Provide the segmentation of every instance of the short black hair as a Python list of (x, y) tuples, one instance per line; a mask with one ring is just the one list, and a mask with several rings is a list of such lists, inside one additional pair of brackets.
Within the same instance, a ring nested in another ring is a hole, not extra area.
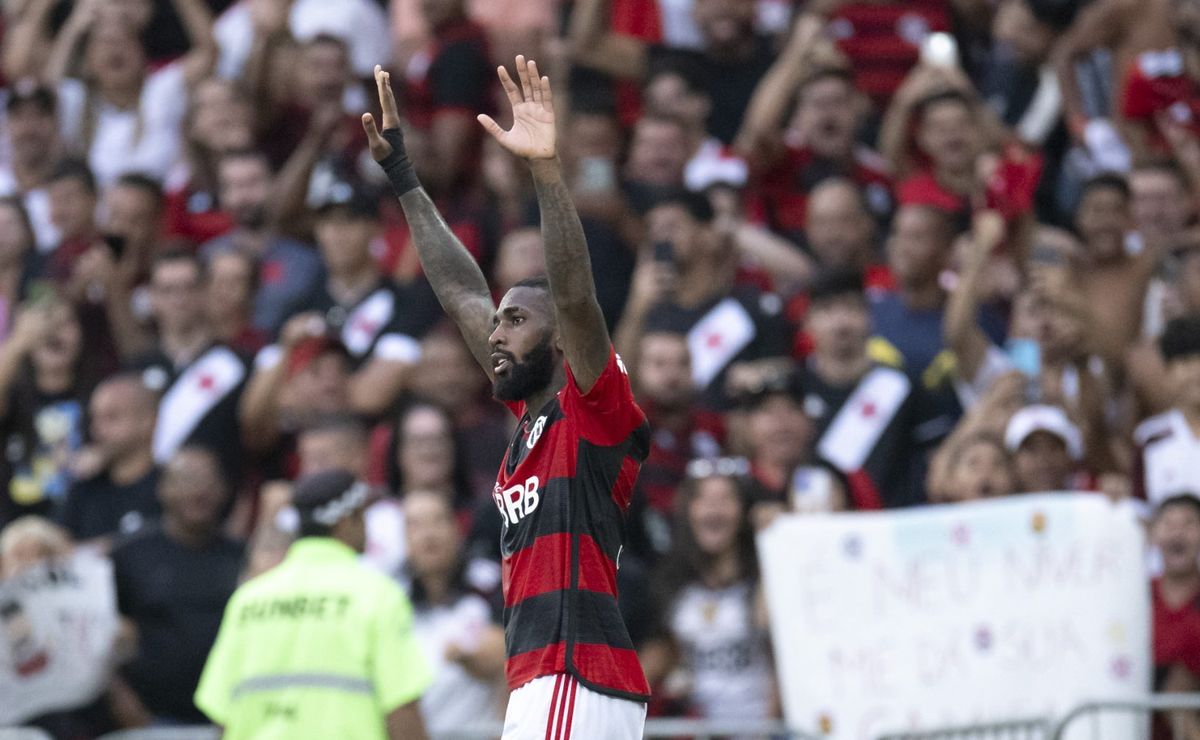
[(1168, 508), (1183, 507), (1191, 508), (1200, 517), (1200, 495), (1191, 492), (1173, 495), (1163, 500), (1158, 506), (1154, 514), (1155, 518), (1161, 516)]
[(816, 276), (810, 284), (808, 292), (810, 309), (816, 306), (844, 296), (852, 295), (859, 298), (864, 298), (864, 283), (861, 273), (855, 270), (838, 268), (826, 271)]
[(1159, 348), (1165, 362), (1169, 363), (1175, 360), (1188, 358), (1192, 356), (1200, 355), (1200, 316), (1188, 316), (1173, 319), (1169, 321), (1159, 338)]
[(85, 160), (78, 158), (66, 158), (59, 162), (54, 168), (49, 178), (50, 183), (66, 180), (74, 180), (82, 184), (91, 195), (97, 195), (97, 188), (95, 176)]
[(934, 92), (921, 98), (916, 104), (914, 109), (916, 121), (922, 120), (931, 107), (944, 103), (953, 103), (960, 104), (973, 114), (976, 109), (976, 101), (966, 93), (957, 89), (946, 89)]
[(114, 185), (116, 187), (126, 187), (139, 190), (151, 196), (157, 206), (161, 207), (165, 199), (165, 194), (161, 182), (149, 174), (141, 172), (130, 172), (119, 176)]
[(679, 206), (683, 208), (698, 222), (706, 224), (711, 223), (715, 217), (715, 213), (711, 203), (706, 195), (693, 192), (683, 188), (668, 188), (654, 194), (646, 211), (647, 213), (655, 208), (666, 206)]
[(1115, 172), (1103, 172), (1085, 181), (1081, 187), (1079, 198), (1081, 202), (1087, 195), (1096, 190), (1107, 189), (1116, 190), (1128, 201), (1131, 197), (1131, 191), (1125, 176)]

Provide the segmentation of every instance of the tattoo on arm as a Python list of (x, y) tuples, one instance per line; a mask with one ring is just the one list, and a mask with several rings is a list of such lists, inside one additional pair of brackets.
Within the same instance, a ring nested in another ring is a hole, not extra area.
[(490, 376), (491, 372), (490, 352), (487, 341), (491, 328), (491, 321), (494, 309), (488, 284), (478, 264), (450, 229), (423, 188), (416, 188), (404, 194), (400, 199), (422, 267), (442, 307), (458, 325), (471, 351)]
[(581, 390), (589, 391), (607, 363), (610, 349), (610, 342), (604, 318), (596, 298), (588, 249), (582, 226), (567, 187), (561, 176), (561, 168), (557, 160), (534, 160), (532, 168), (540, 213), (547, 271), (565, 354)]

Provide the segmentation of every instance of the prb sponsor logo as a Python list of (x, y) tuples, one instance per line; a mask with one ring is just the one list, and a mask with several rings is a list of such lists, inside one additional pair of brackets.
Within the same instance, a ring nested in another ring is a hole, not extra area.
[(538, 507), (540, 500), (540, 482), (537, 476), (530, 476), (523, 484), (519, 483), (502, 490), (498, 482), (494, 487), (493, 497), (499, 511), (509, 524), (516, 525), (525, 517), (531, 514)]

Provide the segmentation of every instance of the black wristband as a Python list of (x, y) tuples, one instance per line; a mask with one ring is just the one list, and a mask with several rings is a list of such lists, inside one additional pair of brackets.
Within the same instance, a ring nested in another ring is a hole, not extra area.
[(388, 177), (395, 195), (399, 197), (412, 190), (421, 186), (413, 167), (407, 155), (401, 130), (397, 127), (385, 129), (381, 132), (382, 137), (391, 145), (392, 151), (382, 160), (377, 162)]

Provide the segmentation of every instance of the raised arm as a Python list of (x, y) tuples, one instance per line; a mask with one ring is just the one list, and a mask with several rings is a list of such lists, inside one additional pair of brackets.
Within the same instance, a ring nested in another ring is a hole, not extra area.
[(535, 62), (518, 55), (516, 63), (520, 84), (519, 89), (503, 66), (498, 69), (499, 78), (512, 106), (513, 126), (505, 132), (490, 116), (479, 115), (480, 122), (508, 151), (529, 161), (535, 185), (540, 213), (547, 271), (563, 350), (579, 389), (585, 393), (590, 390), (608, 362), (611, 344), (603, 314), (596, 297), (588, 249), (581, 224), (564, 179), (556, 148), (556, 125), (549, 77), (540, 76)]
[(375, 75), (382, 113), (382, 133), (377, 127), (371, 113), (365, 113), (362, 118), (372, 155), (387, 174), (405, 214), (422, 267), (444, 310), (455, 321), (474, 357), (490, 378), (493, 372), (488, 343), (495, 308), (486, 279), (475, 260), (452, 232), (417, 179), (405, 150), (398, 109), (390, 83), (390, 75), (377, 65)]

